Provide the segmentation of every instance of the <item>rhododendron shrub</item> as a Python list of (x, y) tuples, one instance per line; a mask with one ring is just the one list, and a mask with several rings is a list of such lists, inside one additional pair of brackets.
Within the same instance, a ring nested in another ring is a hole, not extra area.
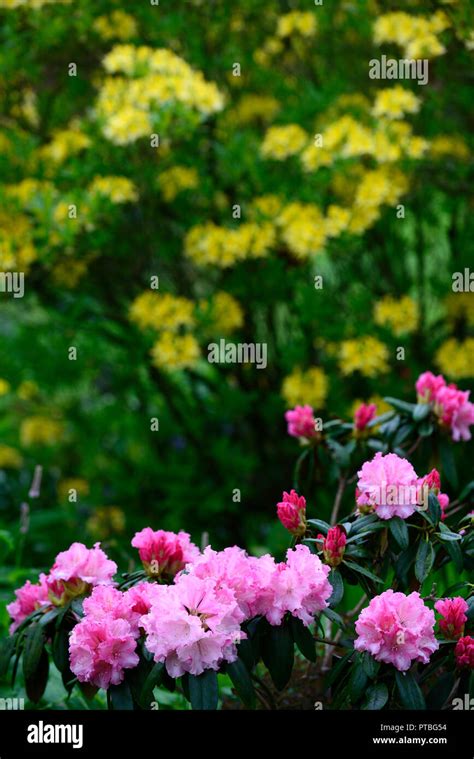
[[(446, 384), (442, 377), (425, 372), (416, 383), (417, 404), (389, 398), (393, 410), (375, 417), (373, 408), (365, 408), (351, 421), (328, 419), (316, 436), (310, 433), (314, 412), (305, 406), (288, 415), (289, 433), (303, 448), (296, 463), (293, 483), (269, 508), (269, 516), (289, 540), (285, 554), (252, 554), (236, 545), (217, 550), (210, 544), (201, 551), (187, 532), (174, 533), (146, 526), (132, 537), (129, 568), (123, 573), (98, 543), (91, 548), (77, 542), (58, 554), (50, 570), (19, 588), (6, 608), (11, 619), (10, 638), (1, 644), (0, 672), (21, 673), (30, 702), (41, 702), (51, 663), (59, 670), (67, 693), (77, 689), (87, 698), (115, 709), (147, 709), (177, 693), (195, 709), (214, 709), (238, 698), (245, 708), (279, 708), (292, 693), (295, 698), (311, 673), (312, 699), (331, 709), (448, 708), (472, 689), (474, 680), (473, 486), (456, 467), (455, 447), (465, 444), (470, 413), (468, 393)], [(335, 493), (331, 514), (321, 513), (317, 496), (323, 487)]]

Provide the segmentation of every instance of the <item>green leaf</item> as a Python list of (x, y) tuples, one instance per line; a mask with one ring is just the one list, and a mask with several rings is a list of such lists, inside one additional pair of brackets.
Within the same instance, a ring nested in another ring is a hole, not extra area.
[(255, 709), (255, 691), (249, 672), (242, 659), (238, 658), (233, 662), (227, 665), (226, 670), (238, 694), (245, 706), (250, 709)]
[(49, 669), (49, 659), (45, 648), (42, 648), (41, 653), (34, 672), (31, 676), (27, 678), (25, 676), (25, 688), (28, 698), (34, 703), (39, 702), (47, 686)]
[(462, 536), (457, 533), (452, 532), (447, 526), (440, 522), (439, 527), (440, 532), (436, 533), (441, 540), (448, 541), (462, 541)]
[(14, 542), (12, 537), (10, 533), (5, 530), (0, 530), (0, 562), (3, 562), (8, 554), (13, 550), (14, 546)]
[(380, 524), (380, 520), (378, 516), (374, 514), (370, 514), (361, 517), (357, 517), (355, 521), (353, 522), (351, 530), (351, 537), (355, 534), (366, 530), (370, 532), (369, 525)]
[(361, 707), (364, 710), (379, 710), (383, 708), (387, 702), (389, 695), (387, 687), (384, 683), (379, 683), (370, 686), (367, 690), (365, 700)]
[(361, 697), (366, 687), (368, 680), (368, 678), (361, 664), (358, 661), (353, 667), (349, 680), (348, 687), (352, 704), (355, 704)]
[(464, 566), (464, 561), (462, 552), (458, 541), (447, 541), (443, 543), (443, 547), (449, 555), (453, 562), (457, 571), (462, 573)]
[(425, 710), (426, 706), (424, 698), (421, 690), (412, 673), (409, 672), (403, 673), (397, 670), (395, 673), (395, 677), (398, 690), (402, 704), (408, 709), (413, 710)]
[(429, 693), (426, 700), (428, 709), (433, 710), (441, 710), (448, 698), (453, 688), (455, 681), (455, 676), (453, 672), (446, 672), (437, 678), (434, 686)]
[(320, 612), (329, 619), (340, 627), (345, 629), (345, 623), (342, 617), (336, 612), (330, 608), (326, 608)]
[(263, 639), (262, 652), (262, 658), (268, 670), (277, 689), (281, 690), (287, 685), (292, 673), (294, 657), (294, 645), (289, 626), (284, 623), (278, 626), (270, 626)]
[(200, 675), (189, 675), (189, 692), (191, 704), (193, 710), (216, 710), (218, 705), (218, 686), (217, 673), (213, 670), (207, 670)]
[(410, 403), (391, 397), (385, 397), (384, 400), (396, 409), (412, 416), (415, 408), (415, 404)]
[(133, 700), (130, 687), (126, 680), (118, 685), (110, 685), (108, 692), (111, 705), (113, 710), (133, 710)]
[(454, 453), (452, 445), (445, 439), (441, 439), (440, 444), (440, 452), (442, 471), (451, 486), (454, 490), (458, 490), (458, 477)]
[(342, 599), (344, 595), (344, 585), (341, 574), (337, 569), (333, 568), (328, 576), (328, 580), (333, 588), (332, 593), (328, 601), (330, 608), (334, 607), (338, 605)]
[(307, 522), (310, 525), (315, 527), (319, 530), (324, 534), (328, 534), (327, 533), (330, 528), (330, 525), (326, 522), (322, 520), (316, 519), (308, 519)]
[(52, 652), (54, 664), (60, 672), (69, 671), (69, 632), (66, 628), (61, 628), (55, 632), (52, 644)]
[(291, 616), (291, 629), (294, 642), (301, 653), (310, 661), (315, 662), (316, 660), (316, 651), (314, 638), (309, 629), (305, 626), (301, 620)]
[(429, 541), (421, 540), (418, 547), (415, 562), (415, 575), (421, 584), (426, 579), (432, 568), (434, 561), (435, 555), (433, 547)]
[(160, 662), (161, 663), (156, 663), (155, 662), (144, 681), (140, 694), (140, 703), (147, 704), (152, 700), (153, 690), (161, 681), (164, 668), (164, 664)]
[(361, 663), (363, 668), (367, 675), (370, 679), (374, 679), (376, 676), (380, 668), (380, 663), (375, 660), (368, 652), (363, 652), (360, 658)]
[(326, 678), (325, 683), (325, 687), (327, 691), (331, 686), (336, 680), (341, 673), (345, 666), (350, 660), (354, 653), (354, 649), (352, 649), (347, 653), (340, 659), (336, 663), (329, 672)]
[(30, 680), (33, 678), (39, 665), (46, 640), (45, 631), (41, 625), (37, 624), (32, 624), (27, 630), (25, 637), (23, 660), (23, 672), (25, 681)]
[(431, 521), (434, 526), (437, 526), (440, 521), (442, 513), (441, 508), (439, 501), (437, 497), (434, 493), (429, 493), (428, 498), (428, 511)]
[(409, 536), (408, 529), (407, 525), (405, 521), (399, 517), (392, 517), (388, 522), (389, 529), (397, 543), (400, 547), (403, 550), (407, 549), (409, 544)]
[(383, 581), (374, 574), (365, 568), (351, 561), (344, 560), (344, 564), (348, 567), (355, 572), (363, 575), (375, 582), (383, 584)]
[(11, 657), (13, 653), (15, 646), (15, 638), (10, 637), (0, 640), (0, 678), (7, 674), (10, 663)]
[(414, 422), (419, 422), (426, 418), (430, 414), (431, 408), (429, 404), (425, 403), (417, 403), (414, 408), (412, 414)]

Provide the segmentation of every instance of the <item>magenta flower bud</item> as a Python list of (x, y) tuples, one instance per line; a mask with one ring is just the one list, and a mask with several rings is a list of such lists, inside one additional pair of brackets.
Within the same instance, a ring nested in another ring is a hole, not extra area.
[(329, 529), (326, 538), (323, 538), (323, 553), (326, 563), (333, 567), (338, 566), (342, 561), (344, 555), (347, 538), (344, 529), (338, 525)]
[(443, 617), (439, 622), (439, 627), (446, 638), (454, 639), (459, 638), (463, 635), (465, 622), (467, 621), (467, 617), (465, 613), (468, 609), (468, 605), (462, 597), (457, 597), (450, 599), (441, 599), (435, 603), (435, 610)]
[(465, 668), (474, 669), (474, 638), (470, 636), (466, 636), (459, 639), (455, 648), (455, 654), (457, 666), (461, 668)]
[(354, 422), (356, 431), (361, 431), (365, 429), (368, 423), (376, 416), (377, 408), (375, 404), (366, 404), (362, 403), (356, 410), (354, 416)]
[(283, 492), (282, 501), (277, 504), (277, 514), (279, 519), (283, 525), (290, 533), (296, 537), (300, 537), (306, 533), (306, 501), (304, 497), (297, 494), (295, 490), (291, 490), (291, 493)]
[(435, 495), (438, 495), (441, 487), (440, 475), (437, 469), (432, 469), (432, 471), (424, 477), (422, 481), (422, 485), (426, 485), (428, 488), (428, 490), (434, 492)]
[(292, 410), (287, 411), (285, 414), (285, 418), (288, 424), (288, 434), (291, 436), (308, 439), (316, 437), (317, 433), (315, 427), (316, 421), (314, 417), (313, 410), (308, 404), (304, 406), (297, 406)]

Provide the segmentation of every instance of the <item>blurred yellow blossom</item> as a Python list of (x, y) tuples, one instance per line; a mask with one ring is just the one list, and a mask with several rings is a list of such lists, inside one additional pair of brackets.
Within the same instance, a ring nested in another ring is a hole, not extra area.
[(270, 127), (266, 133), (261, 148), (261, 152), (264, 157), (271, 158), (278, 160), (283, 160), (300, 152), (307, 143), (308, 139), (307, 133), (298, 124), (291, 124), (287, 125)]
[(68, 498), (70, 490), (74, 490), (80, 496), (85, 496), (89, 495), (90, 489), (89, 483), (84, 478), (66, 478), (59, 481), (58, 486), (58, 495), (61, 501), (66, 501)]
[(450, 23), (444, 11), (438, 11), (429, 18), (417, 15), (411, 15), (401, 11), (396, 11), (378, 16), (374, 24), (374, 40), (376, 44), (389, 43), (393, 42), (403, 48), (405, 58), (409, 59), (426, 58), (432, 58), (442, 54), (447, 50), (437, 36), (437, 35), (449, 27)]
[(160, 188), (164, 198), (168, 202), (172, 202), (180, 192), (198, 187), (199, 183), (199, 177), (196, 169), (183, 166), (174, 166), (161, 173), (158, 180)]
[(299, 34), (305, 37), (310, 37), (315, 34), (317, 27), (315, 15), (311, 12), (292, 11), (279, 17), (276, 34), (282, 38), (288, 37), (295, 33)]
[(20, 453), (14, 448), (6, 445), (0, 444), (0, 468), (8, 468), (17, 469), (21, 467), (23, 463), (23, 459)]
[(470, 326), (474, 326), (474, 293), (468, 292), (461, 292), (457, 293), (451, 293), (445, 300), (446, 309), (449, 320), (453, 322), (459, 319), (465, 319)]
[(163, 332), (151, 350), (152, 362), (156, 367), (167, 371), (180, 370), (188, 368), (193, 368), (198, 362), (200, 355), (200, 351), (198, 343), (192, 334), (178, 335), (169, 332)]
[(469, 337), (462, 341), (459, 341), (454, 338), (448, 339), (440, 346), (435, 355), (435, 362), (443, 374), (455, 380), (466, 378), (470, 378), (474, 376), (474, 338)]
[(93, 24), (93, 28), (103, 39), (108, 41), (115, 39), (126, 41), (136, 36), (138, 31), (135, 19), (129, 14), (121, 10), (114, 10), (108, 15), (104, 15), (96, 18)]
[(257, 120), (269, 121), (277, 114), (280, 109), (280, 104), (274, 97), (260, 94), (252, 94), (251, 93), (242, 96), (231, 112), (231, 116), (234, 121), (240, 124), (247, 124)]
[(146, 291), (135, 298), (129, 310), (130, 319), (141, 329), (152, 328), (156, 330), (168, 330), (175, 331), (184, 326), (189, 327), (194, 326), (194, 318), (193, 314), (194, 306), (193, 302), (181, 296), (176, 296), (169, 293), (162, 294), (150, 291)]
[(388, 363), (389, 355), (388, 347), (379, 340), (371, 336), (363, 336), (363, 337), (345, 340), (340, 343), (339, 350), (339, 366), (343, 375), (348, 375), (358, 371), (364, 376), (369, 377), (374, 377), (386, 373), (389, 369)]
[(56, 421), (49, 417), (37, 415), (24, 419), (20, 427), (20, 439), (23, 446), (28, 447), (35, 445), (53, 445), (59, 442), (63, 439), (64, 431), (64, 426), (62, 422)]
[(137, 202), (138, 198), (138, 193), (134, 184), (130, 179), (120, 176), (98, 176), (93, 179), (87, 190), (93, 195), (99, 195), (107, 198), (113, 203)]
[(420, 100), (416, 95), (406, 88), (398, 85), (378, 91), (373, 105), (372, 112), (375, 117), (386, 117), (392, 119), (401, 119), (407, 113), (415, 113), (419, 111), (420, 105)]
[(11, 387), (9, 382), (2, 378), (0, 378), (0, 396), (7, 395), (10, 391)]
[(90, 138), (79, 130), (79, 128), (67, 128), (69, 129), (58, 130), (54, 133), (51, 141), (40, 149), (39, 153), (41, 157), (57, 164), (61, 164), (68, 158), (84, 150), (90, 146), (91, 142)]
[(431, 139), (430, 144), (430, 154), (435, 158), (443, 158), (447, 156), (463, 160), (469, 157), (470, 153), (469, 149), (463, 138), (459, 136), (447, 135), (439, 135)]
[(326, 228), (324, 218), (319, 208), (312, 204), (307, 204), (295, 202), (284, 207), (278, 217), (277, 222), (281, 229), (281, 234), (291, 253), (298, 259), (302, 260), (307, 258), (312, 254), (318, 254), (322, 249), (326, 241)]
[(125, 531), (126, 520), (124, 511), (116, 506), (105, 506), (103, 507), (98, 507), (95, 511), (89, 518), (86, 523), (86, 528), (91, 535), (102, 540)]
[(227, 268), (247, 258), (259, 258), (267, 255), (275, 242), (276, 236), (272, 223), (263, 223), (259, 224), (251, 222), (242, 224), (237, 228), (228, 228), (217, 226), (212, 221), (208, 223), (194, 227), (186, 234), (184, 250), (187, 256), (196, 264), (200, 266), (211, 265)]
[(30, 380), (24, 380), (18, 387), (16, 393), (18, 397), (22, 400), (28, 401), (33, 399), (39, 395), (39, 387), (34, 381)]
[(313, 367), (307, 370), (296, 368), (283, 381), (281, 393), (287, 404), (290, 408), (296, 405), (305, 404), (311, 405), (316, 409), (324, 405), (328, 391), (328, 378), (322, 369), (318, 367)]
[(418, 304), (413, 299), (408, 296), (402, 296), (399, 300), (387, 295), (377, 302), (374, 307), (374, 320), (376, 324), (390, 328), (394, 335), (398, 337), (405, 334), (414, 332), (418, 326), (419, 314)]
[(211, 328), (213, 332), (227, 334), (241, 327), (244, 322), (244, 314), (240, 305), (236, 299), (226, 292), (221, 291), (214, 294), (210, 300), (202, 304), (205, 309), (210, 309)]

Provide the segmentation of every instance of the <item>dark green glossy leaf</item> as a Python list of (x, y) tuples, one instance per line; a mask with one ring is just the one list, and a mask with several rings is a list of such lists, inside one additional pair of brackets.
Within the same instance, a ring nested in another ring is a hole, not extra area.
[(213, 670), (207, 670), (200, 675), (189, 675), (189, 691), (190, 699), (193, 710), (216, 710), (218, 703), (218, 688), (217, 673)]
[(424, 698), (421, 690), (412, 673), (408, 672), (404, 673), (396, 670), (395, 676), (397, 687), (401, 701), (404, 707), (411, 710), (425, 710), (426, 706)]
[(408, 529), (407, 525), (405, 521), (399, 517), (393, 517), (388, 521), (388, 525), (391, 533), (399, 546), (403, 550), (407, 549), (409, 544), (409, 536)]
[(389, 695), (387, 687), (383, 682), (369, 686), (366, 692), (366, 698), (360, 709), (365, 710), (381, 710), (387, 703)]
[(291, 621), (291, 630), (294, 642), (299, 650), (305, 658), (311, 661), (316, 661), (316, 651), (314, 638), (309, 629), (304, 625), (302, 621), (292, 616)]
[(233, 662), (227, 665), (226, 670), (229, 675), (236, 690), (243, 703), (250, 709), (255, 708), (255, 691), (248, 669), (242, 660), (238, 658)]
[(278, 690), (282, 690), (287, 684), (291, 676), (294, 658), (294, 645), (289, 626), (284, 623), (278, 626), (270, 626), (262, 641), (262, 657), (265, 664), (268, 669), (274, 683)]
[(426, 579), (432, 568), (435, 556), (435, 553), (432, 544), (428, 541), (422, 539), (419, 544), (416, 556), (415, 565), (415, 576), (421, 584)]

